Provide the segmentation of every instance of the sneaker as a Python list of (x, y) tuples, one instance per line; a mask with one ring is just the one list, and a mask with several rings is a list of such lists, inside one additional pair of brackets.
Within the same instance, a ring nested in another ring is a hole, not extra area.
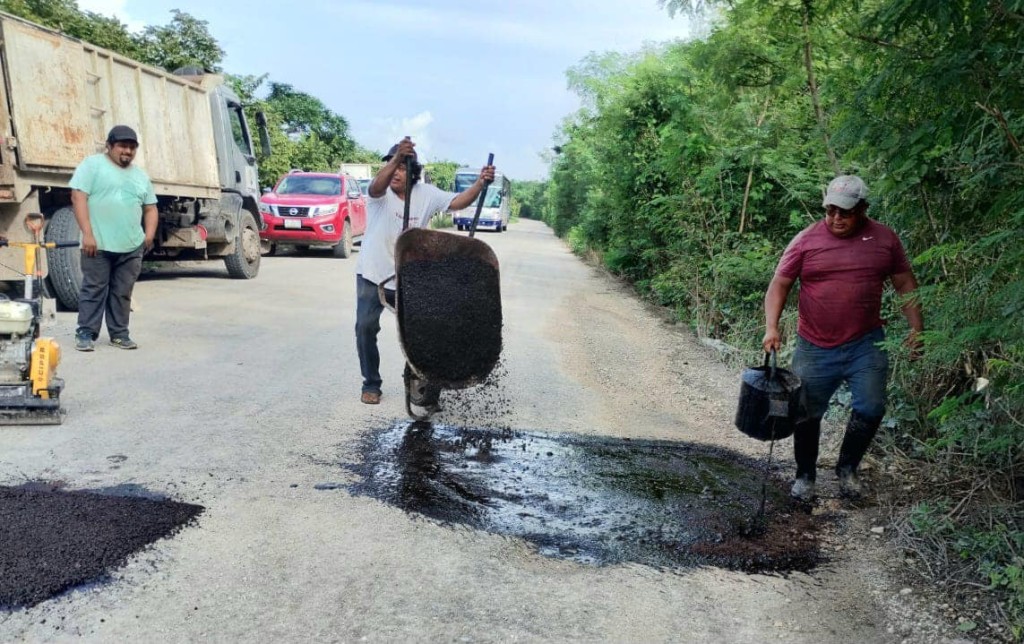
[(366, 404), (375, 405), (380, 403), (381, 395), (379, 392), (365, 391), (361, 395), (361, 403)]
[(790, 492), (791, 497), (802, 502), (812, 502), (816, 495), (815, 488), (815, 481), (801, 477), (796, 478)]
[(862, 495), (862, 485), (855, 471), (842, 471), (838, 473), (839, 479), (839, 490), (840, 496), (852, 499), (859, 499)]
[(95, 351), (94, 343), (92, 338), (86, 335), (76, 335), (75, 344), (75, 349), (79, 351), (88, 352)]
[(138, 347), (137, 343), (127, 337), (121, 338), (113, 338), (109, 341), (111, 345), (122, 349), (131, 350), (137, 349)]

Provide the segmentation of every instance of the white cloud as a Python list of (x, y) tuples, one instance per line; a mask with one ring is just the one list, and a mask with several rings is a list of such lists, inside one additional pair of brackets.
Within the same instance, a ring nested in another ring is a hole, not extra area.
[(425, 160), (431, 159), (432, 141), (430, 126), (435, 120), (430, 111), (425, 111), (409, 117), (388, 117), (374, 119), (368, 131), (362, 136), (358, 136), (357, 140), (363, 141), (371, 148), (385, 151), (405, 136), (410, 136), (416, 145), (418, 155)]
[(133, 18), (127, 13), (126, 8), (127, 0), (78, 0), (78, 5), (80, 9), (106, 16), (112, 16), (118, 19), (127, 25), (129, 31), (136, 32), (141, 31), (147, 26), (144, 22)]

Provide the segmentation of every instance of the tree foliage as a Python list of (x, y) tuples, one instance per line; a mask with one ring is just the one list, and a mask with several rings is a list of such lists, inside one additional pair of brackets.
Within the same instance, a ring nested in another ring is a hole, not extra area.
[(183, 11), (173, 9), (171, 22), (162, 26), (148, 26), (137, 40), (142, 52), (140, 60), (171, 71), (185, 67), (195, 67), (212, 72), (221, 72), (220, 64), (225, 53), (216, 40), (209, 32), (206, 21), (200, 20)]

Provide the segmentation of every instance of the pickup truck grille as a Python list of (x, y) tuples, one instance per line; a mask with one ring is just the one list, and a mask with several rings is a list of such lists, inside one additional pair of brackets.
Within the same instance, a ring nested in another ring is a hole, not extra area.
[(276, 205), (274, 207), (278, 216), (282, 216), (305, 217), (309, 216), (309, 207)]

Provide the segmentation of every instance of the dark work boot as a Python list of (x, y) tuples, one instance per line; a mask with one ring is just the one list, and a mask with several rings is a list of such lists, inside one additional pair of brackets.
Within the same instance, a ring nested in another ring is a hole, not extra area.
[(861, 494), (861, 488), (859, 479), (857, 475), (857, 469), (881, 423), (883, 417), (865, 417), (853, 411), (848, 422), (835, 470), (839, 479), (840, 495), (857, 499)]
[(407, 362), (403, 376), (409, 391), (409, 400), (411, 404), (422, 407), (432, 413), (439, 409), (439, 397), (441, 392), (441, 388), (426, 381), (416, 377)]
[(794, 431), (794, 455), (797, 465), (796, 479), (790, 495), (802, 501), (812, 501), (815, 494), (816, 466), (819, 448), (821, 419), (808, 419), (797, 424)]

